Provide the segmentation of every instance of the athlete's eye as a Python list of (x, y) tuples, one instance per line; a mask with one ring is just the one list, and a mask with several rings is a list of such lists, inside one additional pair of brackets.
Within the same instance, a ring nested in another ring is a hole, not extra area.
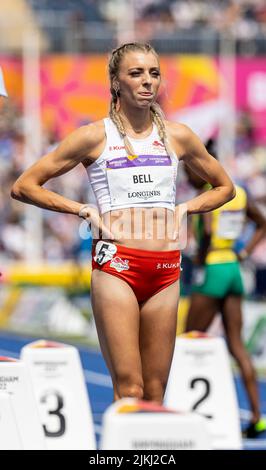
[[(140, 71), (132, 71), (131, 73), (130, 71), (130, 76), (135, 77), (139, 76), (143, 73)], [(150, 75), (153, 77), (158, 77), (160, 76), (160, 72), (158, 71), (154, 71), (150, 72)]]

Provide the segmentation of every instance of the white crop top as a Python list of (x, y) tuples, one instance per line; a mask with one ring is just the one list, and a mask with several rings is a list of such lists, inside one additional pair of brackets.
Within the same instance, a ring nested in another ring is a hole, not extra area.
[(161, 141), (155, 124), (153, 124), (153, 129), (150, 135), (144, 139), (135, 139), (128, 137), (137, 155), (132, 156), (128, 156), (125, 149), (124, 142), (119, 133), (115, 125), (110, 118), (105, 118), (104, 122), (107, 141), (104, 150), (97, 160), (87, 167), (87, 171), (89, 182), (95, 198), (100, 213), (102, 214), (111, 210), (134, 207), (163, 207), (171, 210), (175, 210), (176, 184), (178, 160), (175, 154), (168, 155), (164, 145)]

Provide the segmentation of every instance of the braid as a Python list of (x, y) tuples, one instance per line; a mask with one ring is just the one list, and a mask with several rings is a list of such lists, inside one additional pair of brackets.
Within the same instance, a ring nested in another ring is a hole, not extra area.
[(156, 102), (151, 105), (151, 112), (153, 121), (156, 125), (158, 130), (159, 136), (163, 142), (168, 153), (170, 156), (173, 152), (169, 143), (164, 122), (164, 115), (162, 110), (159, 104)]
[(133, 147), (128, 138), (126, 134), (122, 120), (119, 114), (116, 109), (116, 105), (113, 99), (112, 98), (109, 115), (112, 120), (116, 126), (120, 134), (124, 141), (125, 147), (126, 150), (128, 155), (134, 155), (135, 153)]

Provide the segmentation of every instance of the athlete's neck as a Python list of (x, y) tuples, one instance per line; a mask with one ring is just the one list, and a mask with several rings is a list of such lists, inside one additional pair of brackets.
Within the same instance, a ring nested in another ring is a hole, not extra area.
[(147, 133), (151, 130), (153, 124), (150, 109), (138, 110), (127, 110), (120, 109), (119, 113), (124, 125), (125, 130), (129, 135), (133, 133), (139, 135)]

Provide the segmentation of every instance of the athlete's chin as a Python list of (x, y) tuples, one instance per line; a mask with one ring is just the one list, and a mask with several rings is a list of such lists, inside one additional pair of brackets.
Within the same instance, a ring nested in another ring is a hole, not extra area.
[(151, 99), (153, 100), (146, 98), (148, 99), (144, 99), (138, 100), (136, 102), (136, 106), (141, 109), (143, 109), (150, 108), (153, 103), (154, 103), (154, 99)]

